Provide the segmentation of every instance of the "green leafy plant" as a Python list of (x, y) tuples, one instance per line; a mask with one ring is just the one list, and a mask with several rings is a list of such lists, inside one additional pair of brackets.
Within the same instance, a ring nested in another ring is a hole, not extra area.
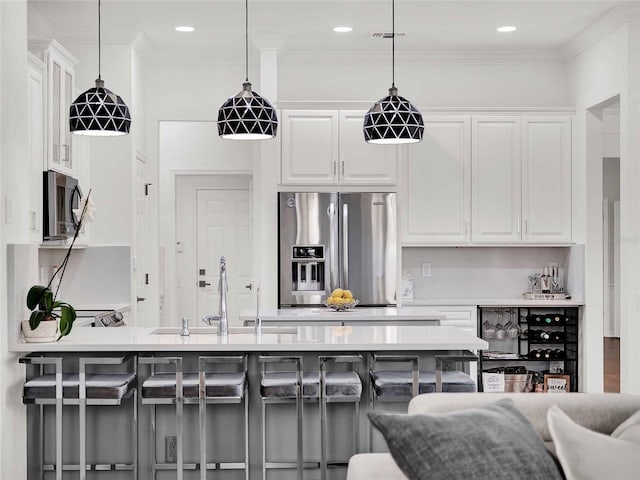
[[(59, 318), (59, 324), (60, 338), (69, 334), (77, 315), (73, 306), (66, 302), (58, 301), (57, 296), (74, 245), (81, 230), (90, 201), (91, 189), (86, 197), (73, 239), (66, 253), (64, 260), (52, 276), (47, 286), (37, 285), (32, 286), (28, 292), (26, 302), (27, 306), (31, 312), (29, 323), (31, 330), (36, 329), (42, 321), (55, 321)], [(58, 274), (60, 274), (59, 280), (55, 293), (50, 289), (51, 285)]]
[(32, 311), (30, 316), (29, 323), (31, 329), (35, 330), (42, 321), (54, 321), (58, 318), (60, 319), (59, 328), (61, 336), (68, 335), (76, 318), (76, 312), (73, 306), (68, 303), (54, 300), (54, 293), (47, 287), (39, 285), (33, 285), (30, 289), (27, 295), (27, 307)]

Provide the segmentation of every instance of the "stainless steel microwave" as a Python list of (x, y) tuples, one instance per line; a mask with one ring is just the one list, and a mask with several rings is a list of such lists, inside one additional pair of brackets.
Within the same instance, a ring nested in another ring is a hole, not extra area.
[(78, 208), (81, 193), (77, 179), (51, 170), (44, 172), (44, 185), (43, 198), (44, 202), (43, 215), (43, 238), (45, 241), (52, 240), (61, 240), (74, 236), (78, 225), (73, 210)]

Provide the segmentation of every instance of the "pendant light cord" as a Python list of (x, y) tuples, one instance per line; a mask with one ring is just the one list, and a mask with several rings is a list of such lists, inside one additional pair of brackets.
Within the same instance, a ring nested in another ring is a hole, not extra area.
[(395, 87), (395, 0), (392, 0), (392, 87)]
[(101, 0), (98, 0), (98, 70), (99, 74), (98, 75), (98, 79), (101, 79)]
[(248, 0), (245, 0), (245, 73), (246, 73), (245, 77), (245, 81), (248, 82)]

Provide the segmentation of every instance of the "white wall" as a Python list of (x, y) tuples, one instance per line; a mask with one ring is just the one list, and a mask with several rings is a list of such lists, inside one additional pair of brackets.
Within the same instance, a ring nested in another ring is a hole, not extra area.
[[(29, 190), (24, 182), (18, 180), (26, 178), (28, 153), (27, 144), (27, 64), (26, 60), (27, 42), (27, 6), (25, 0), (0, 1), (0, 98), (2, 107), (0, 111), (0, 197), (3, 203), (0, 225), (0, 329), (3, 333), (0, 343), (0, 442), (0, 470), (2, 478), (19, 479), (26, 478), (27, 455), (26, 430), (26, 410), (21, 404), (21, 385), (24, 379), (24, 368), (17, 364), (17, 355), (8, 352), (9, 332), (14, 331), (19, 319), (9, 317), (7, 275), (6, 246), (9, 241), (28, 241), (28, 208)], [(10, 200), (12, 213), (10, 222), (6, 224), (5, 198)]]
[[(180, 122), (160, 121), (158, 130), (159, 148), (159, 209), (162, 213), (159, 218), (159, 244), (166, 246), (164, 263), (166, 267), (165, 298), (167, 315), (165, 319), (168, 325), (177, 325), (179, 318), (185, 314), (176, 310), (176, 266), (175, 243), (177, 236), (175, 229), (175, 198), (176, 174), (225, 174), (234, 173), (251, 174), (253, 169), (252, 154), (252, 142), (238, 142), (220, 139), (217, 134), (217, 122)], [(152, 323), (157, 323), (153, 316), (149, 316)]]
[[(83, 188), (88, 192), (88, 187), (92, 189), (92, 196), (97, 208), (96, 219), (89, 227), (91, 231), (91, 243), (99, 245), (132, 245), (134, 211), (133, 206), (134, 138), (137, 128), (144, 132), (145, 126), (143, 122), (137, 122), (133, 119), (131, 135), (115, 137), (90, 137), (90, 185)], [(122, 97), (129, 107), (133, 106), (132, 69), (132, 47), (128, 45), (102, 45), (102, 78), (105, 83), (105, 87)], [(76, 83), (79, 89), (83, 91), (94, 86), (98, 71), (96, 46), (89, 44), (67, 44), (63, 45), (80, 61), (76, 68)]]
[[(522, 298), (522, 294), (529, 289), (528, 275), (541, 274), (544, 266), (548, 266), (550, 262), (558, 263), (560, 268), (560, 281), (567, 287), (567, 291), (573, 292), (572, 285), (566, 283), (569, 266), (570, 248), (518, 247), (466, 247), (462, 248), (435, 247), (431, 248), (403, 248), (402, 253), (403, 270), (414, 276), (414, 299), (479, 298)], [(431, 263), (431, 277), (422, 277), (421, 266), (423, 262)]]
[(573, 130), (573, 177), (574, 241), (586, 241), (586, 296), (588, 300), (583, 331), (585, 352), (584, 384), (587, 391), (603, 391), (603, 325), (602, 218), (601, 214), (602, 184), (602, 136), (601, 121), (587, 109), (620, 94), (621, 185), (620, 189), (621, 207), (621, 391), (640, 394), (640, 379), (635, 370), (640, 363), (640, 354), (636, 346), (640, 338), (639, 307), (640, 266), (639, 225), (636, 218), (640, 201), (638, 160), (640, 156), (640, 147), (637, 133), (640, 129), (640, 75), (638, 71), (640, 38), (638, 20), (622, 25), (580, 53), (567, 64), (567, 89), (569, 101), (577, 107)]
[[(396, 83), (400, 95), (405, 96), (415, 105), (423, 107), (539, 107), (567, 106), (564, 70), (562, 63), (480, 64), (396, 64)], [(285, 58), (279, 63), (278, 82), (278, 96), (281, 101), (298, 100), (348, 100), (373, 102), (387, 95), (391, 82), (390, 62), (377, 63), (319, 63), (312, 59), (291, 61)]]

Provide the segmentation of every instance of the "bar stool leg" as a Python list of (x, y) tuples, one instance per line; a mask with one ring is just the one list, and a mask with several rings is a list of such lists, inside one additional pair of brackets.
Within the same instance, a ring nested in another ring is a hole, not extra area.
[(183, 386), (182, 369), (180, 364), (180, 371), (176, 371), (176, 425), (177, 447), (177, 462), (176, 466), (177, 472), (177, 480), (183, 480), (183, 401)]
[(261, 444), (262, 448), (262, 479), (266, 480), (267, 469), (266, 464), (266, 405), (265, 401), (261, 397), (261, 420), (262, 440)]
[[(137, 389), (134, 389), (133, 392), (133, 451), (133, 476), (134, 480), (138, 480), (138, 404)], [(137, 362), (133, 364), (137, 366)]]
[(245, 480), (249, 480), (249, 421), (248, 382), (246, 386), (245, 386), (243, 402), (244, 402), (244, 425), (245, 435), (244, 439), (245, 445), (245, 454), (244, 458), (245, 466)]
[(151, 420), (152, 436), (151, 440), (152, 456), (152, 479), (156, 480), (157, 474), (157, 454), (156, 431), (156, 417), (157, 419), (156, 405), (151, 405)]
[(206, 391), (205, 380), (205, 373), (200, 365), (199, 382), (199, 422), (200, 444), (200, 476), (201, 480), (206, 480), (207, 472), (206, 438), (206, 402), (205, 395)]
[(321, 473), (321, 480), (326, 480), (327, 474), (327, 409), (326, 386), (326, 380), (325, 361), (321, 358), (319, 363), (320, 371), (320, 390), (319, 394), (320, 398), (319, 405), (320, 410), (321, 436), (321, 459), (320, 463)]
[(85, 365), (82, 359), (79, 363), (79, 430), (80, 428), (79, 437), (79, 476), (80, 480), (86, 480), (86, 410), (87, 406), (86, 401), (86, 384)]
[(56, 403), (55, 407), (56, 423), (56, 480), (63, 480), (63, 460), (62, 453), (63, 431), (62, 432), (63, 424), (62, 419), (63, 395), (62, 372), (62, 359), (60, 358), (55, 359), (56, 377)]
[(304, 459), (303, 438), (304, 440), (303, 423), (303, 379), (301, 371), (299, 367), (296, 373), (297, 377), (296, 406), (298, 427), (297, 438), (298, 442), (297, 455), (297, 472), (298, 480), (303, 480)]

